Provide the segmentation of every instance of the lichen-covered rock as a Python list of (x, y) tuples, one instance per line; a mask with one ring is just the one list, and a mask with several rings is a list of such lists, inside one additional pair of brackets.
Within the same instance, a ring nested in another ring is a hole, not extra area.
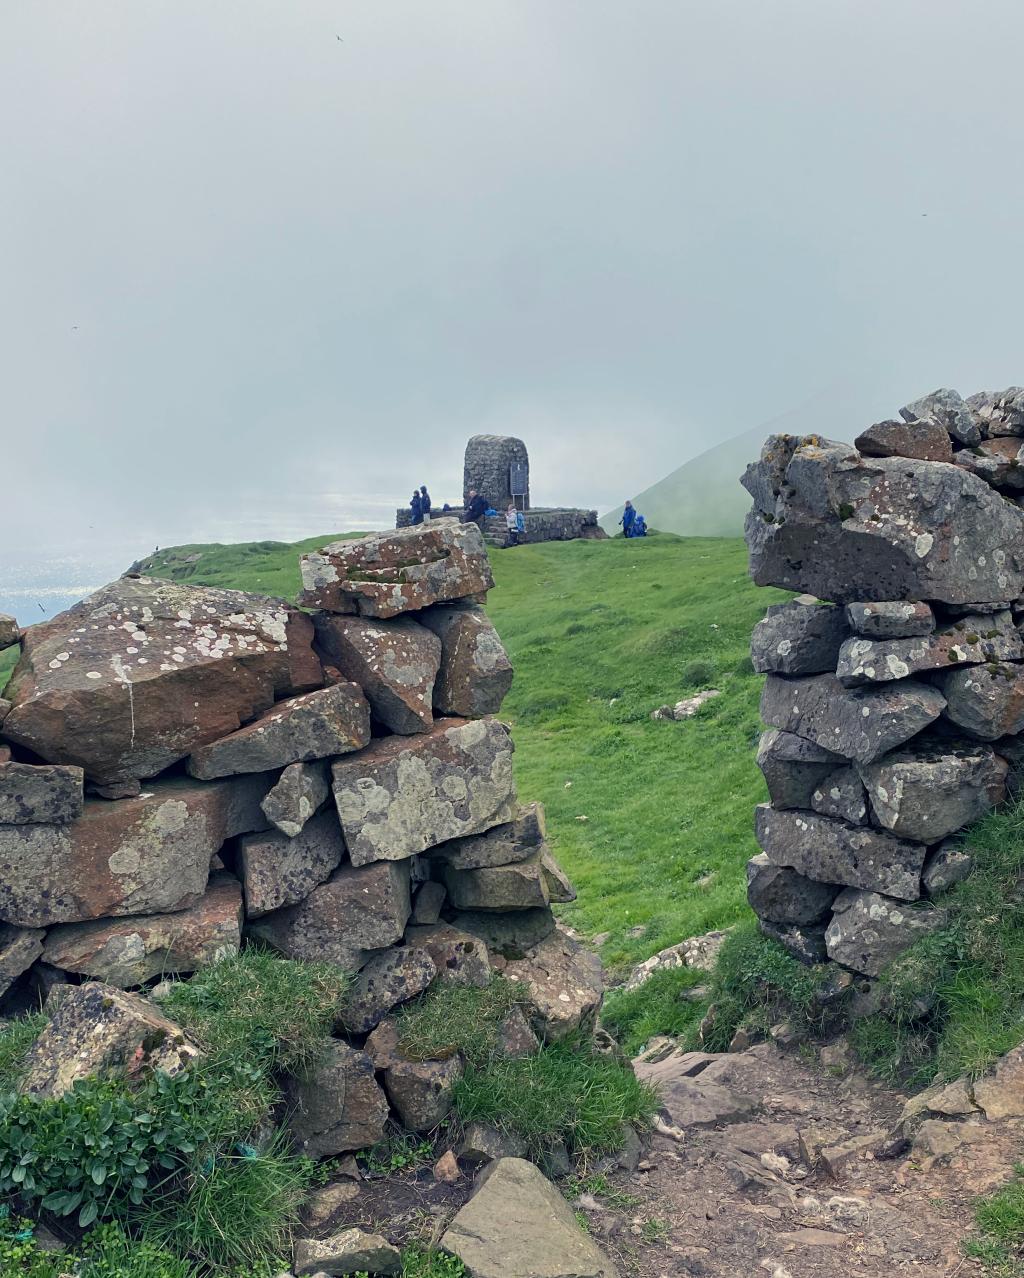
[(336, 813), (327, 809), (306, 823), (292, 839), (277, 830), (244, 836), (239, 842), (238, 867), (245, 890), (246, 917), (254, 918), (302, 901), (318, 885), (324, 883), (341, 863), (345, 853), (345, 847)]
[(980, 429), (983, 436), (990, 438), (1005, 436), (1024, 435), (1024, 388), (1014, 386), (1002, 391), (990, 392), (982, 391), (968, 397), (965, 401)]
[(289, 958), (330, 962), (347, 972), (356, 972), (377, 952), (401, 940), (410, 912), (409, 863), (381, 862), (364, 867), (342, 866), (324, 883), (312, 890), (302, 901), (250, 922), (246, 929)]
[(242, 901), (240, 884), (232, 875), (222, 874), (213, 877), (202, 899), (189, 909), (175, 913), (59, 925), (48, 932), (43, 956), (52, 966), (124, 988), (138, 987), (156, 975), (190, 973), (239, 951), (241, 941)]
[(388, 1012), (395, 1007), (427, 989), (437, 974), (437, 968), (426, 949), (408, 945), (390, 949), (373, 957), (364, 965), (347, 994), (338, 1018), (340, 1026), (349, 1034), (365, 1034), (372, 1030)]
[(564, 933), (556, 931), (531, 949), (525, 958), (507, 961), (504, 971), (504, 977), (520, 984), (524, 992), (523, 1005), (532, 1027), (543, 1041), (562, 1040), (580, 1028), (592, 1025), (600, 1008), (604, 987), (600, 959)]
[(277, 703), (251, 723), (223, 738), (195, 750), (189, 758), (188, 769), (192, 775), (204, 779), (271, 770), (362, 749), (370, 740), (370, 708), (357, 685), (340, 681), (330, 686)]
[(849, 765), (828, 774), (815, 789), (811, 796), (810, 808), (819, 814), (837, 818), (854, 825), (864, 824), (868, 817), (866, 790), (856, 767)]
[(460, 870), (471, 870), (511, 864), (526, 859), (547, 840), (543, 806), (535, 803), (520, 808), (512, 821), (497, 825), (479, 835), (448, 841), (429, 850), (431, 863)]
[(763, 935), (783, 946), (792, 956), (805, 965), (812, 965), (825, 962), (828, 957), (825, 942), (825, 922), (814, 925), (801, 925), (779, 924), (766, 919), (759, 919), (759, 929)]
[(6, 694), (14, 705), (4, 722), (4, 736), (49, 762), (79, 765), (90, 779), (105, 785), (154, 776), (204, 744), (224, 737), (273, 704), (275, 698), (320, 687), (323, 673), (312, 649), (312, 624), (307, 616), (282, 601), (262, 596), (145, 578), (125, 577), (104, 588), (62, 614), (25, 631), (21, 656)]
[(955, 457), (955, 463), (1000, 490), (1018, 494), (1024, 487), (1024, 446), (1019, 438), (1003, 437), (984, 441), (973, 447), (959, 451)]
[(854, 602), (846, 605), (847, 622), (856, 634), (873, 639), (911, 638), (930, 634), (936, 627), (934, 612), (928, 604), (919, 602), (881, 601), (872, 603)]
[(468, 721), (440, 720), (430, 732), (407, 738), (385, 738), (374, 742), (357, 756), (336, 761), (333, 766), (333, 791), (351, 861), (356, 867), (378, 860), (401, 860), (451, 839), (475, 834), (512, 819), (517, 809), (512, 767), (512, 742), (508, 726), (493, 720)]
[(942, 388), (918, 399), (900, 409), (901, 416), (905, 421), (930, 420), (942, 426), (952, 438), (965, 445), (976, 445), (981, 438), (980, 425), (970, 407), (956, 390)]
[(472, 718), (498, 713), (513, 680), (513, 668), (496, 630), (484, 610), (476, 606), (435, 606), (420, 614), (418, 619), (438, 637), (442, 646), (440, 671), (434, 686), (434, 706), (440, 714)]
[(451, 1090), (464, 1071), (464, 1065), (458, 1055), (442, 1060), (413, 1061), (402, 1058), (394, 1060), (384, 1072), (384, 1085), (386, 1093), (404, 1128), (416, 1132), (428, 1132), (438, 1126), (452, 1109)]
[(843, 763), (842, 756), (793, 733), (770, 728), (761, 736), (757, 756), (757, 762), (765, 778), (772, 804), (777, 808), (811, 808), (814, 791), (825, 778), (836, 771)]
[(761, 699), (761, 715), (766, 724), (803, 737), (858, 763), (869, 763), (901, 745), (937, 719), (946, 706), (945, 698), (936, 688), (914, 680), (906, 680), (895, 686), (872, 686), (847, 688), (833, 675), (820, 675), (796, 679), (768, 676)]
[(773, 865), (763, 852), (747, 861), (747, 895), (749, 904), (759, 918), (786, 925), (806, 925), (819, 922), (829, 914), (832, 904), (840, 889), (833, 884), (823, 883), (810, 879), (789, 867)]
[(920, 878), (927, 847), (868, 827), (855, 827), (811, 812), (774, 810), (763, 803), (756, 808), (755, 832), (758, 843), (773, 865), (790, 867), (820, 882), (843, 885), (877, 891), (906, 900), (916, 900), (920, 894)]
[(62, 986), (60, 1000), (48, 1003), (51, 1018), (25, 1056), (21, 1092), (55, 1099), (63, 1095), (79, 1080), (96, 1075), (138, 1080), (157, 1070), (173, 1076), (185, 1069), (199, 1054), (199, 1049), (189, 1040), (179, 1026), (161, 1015), (149, 1001), (96, 981), (77, 986)]
[(872, 812), (879, 825), (900, 836), (932, 844), (977, 819), (1005, 799), (1008, 765), (987, 744), (939, 739), (917, 743), (860, 769), (870, 800)]
[(973, 737), (992, 742), (1003, 736), (1014, 736), (1024, 730), (1024, 668), (1018, 665), (994, 662), (986, 665), (948, 671), (938, 677), (938, 684), (947, 702), (945, 717)]
[(867, 976), (878, 976), (889, 963), (923, 936), (945, 927), (948, 917), (945, 911), (929, 906), (909, 906), (904, 902), (881, 894), (851, 889), (841, 892), (833, 907), (833, 918), (826, 930), (826, 945), (829, 956), (841, 964)]
[(451, 920), (453, 926), (480, 939), (491, 953), (510, 959), (521, 959), (529, 955), (535, 947), (555, 931), (555, 919), (549, 907), (507, 913), (480, 911), (455, 911)]
[(8, 761), (0, 763), (0, 824), (68, 824), (81, 816), (84, 803), (84, 773), (80, 767), (61, 765), (46, 765), (38, 766)]
[(314, 1160), (370, 1147), (381, 1140), (388, 1117), (388, 1103), (374, 1076), (374, 1066), (368, 1055), (337, 1040), (331, 1040), (322, 1059), (306, 1074), (287, 1078), (284, 1089), (288, 1112), (288, 1125), (299, 1149)]
[(384, 621), (320, 612), (315, 618), (317, 642), (326, 660), (363, 690), (376, 720), (392, 732), (403, 734), (423, 732), (432, 726), (435, 683), (441, 663), (441, 640), (429, 629), (407, 615)]
[(30, 927), (105, 917), (180, 911), (196, 904), (206, 888), (211, 858), (228, 838), (266, 826), (260, 804), (270, 784), (265, 776), (254, 775), (208, 783), (182, 778), (154, 782), (142, 795), (113, 802), (87, 799), (82, 816), (70, 825), (0, 825), (0, 919)]
[(293, 1266), (295, 1278), (303, 1278), (307, 1275), (322, 1278), (330, 1276), (368, 1274), (398, 1274), (402, 1267), (401, 1253), (381, 1235), (373, 1234), (358, 1228), (350, 1228), (326, 1239), (296, 1239), (293, 1251)]
[(261, 804), (264, 814), (271, 825), (290, 838), (296, 837), (310, 819), (326, 801), (330, 794), (329, 764), (325, 759), (311, 762), (290, 764), (284, 770)]
[(446, 864), (443, 870), (444, 880), (450, 902), (456, 910), (520, 910), (547, 906), (551, 898), (539, 848), (527, 858), (512, 864), (476, 869), (459, 869)]
[(42, 954), (45, 932), (39, 929), (21, 928), (0, 922), (0, 996), (6, 993), (17, 978), (27, 971)]
[(851, 638), (842, 645), (836, 668), (839, 679), (847, 686), (901, 680), (918, 673), (935, 670), (948, 670), (951, 665), (958, 666), (1024, 658), (1024, 644), (1009, 611), (985, 615), (967, 615), (929, 635), (914, 638), (888, 639)]
[(298, 600), (302, 606), (338, 613), (383, 618), (486, 592), (494, 583), (481, 532), (475, 524), (463, 524), (453, 519), (438, 519), (426, 524), (329, 544), (319, 552), (305, 554), (300, 561), (303, 589)]
[(970, 850), (951, 840), (946, 840), (929, 855), (922, 874), (922, 887), (925, 895), (933, 897), (947, 890), (968, 876), (974, 863), (974, 857)]
[(915, 420), (911, 421), (887, 420), (871, 425), (855, 439), (855, 446), (863, 456), (880, 457), (904, 457), (936, 462), (951, 462), (954, 458), (949, 432), (937, 422), (930, 420)]
[(492, 971), (486, 944), (477, 937), (445, 922), (422, 926), (410, 926), (406, 932), (406, 942), (426, 950), (435, 965), (438, 981), (445, 981), (482, 988), (490, 983)]
[(751, 658), (756, 672), (791, 675), (813, 674), (834, 671), (841, 646), (850, 633), (843, 609), (826, 604), (796, 600), (770, 606), (764, 619), (754, 628), (751, 639)]
[(1024, 513), (1007, 502), (986, 483), (956, 465), (899, 458), (865, 459), (847, 446), (811, 437), (772, 436), (766, 443), (760, 462), (748, 468), (743, 482), (756, 501), (744, 527), (756, 584), (781, 586), (838, 602), (911, 599), (961, 603), (1017, 598), (1024, 587)]

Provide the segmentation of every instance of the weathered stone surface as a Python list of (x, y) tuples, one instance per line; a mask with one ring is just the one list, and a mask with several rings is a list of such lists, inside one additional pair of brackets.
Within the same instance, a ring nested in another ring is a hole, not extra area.
[(540, 866), (550, 901), (557, 903), (571, 903), (577, 899), (577, 893), (571, 882), (547, 846), (543, 846), (540, 851)]
[(945, 699), (937, 689), (914, 680), (905, 680), (897, 686), (847, 688), (832, 674), (795, 679), (768, 676), (761, 699), (761, 716), (768, 725), (803, 737), (859, 763), (868, 763), (901, 745), (937, 719), (945, 707)]
[(360, 539), (335, 542), (314, 553), (303, 555), (300, 564), (303, 586), (299, 601), (302, 606), (338, 613), (384, 618), (488, 591), (494, 583), (481, 532), (475, 524), (463, 524), (453, 519), (442, 519), (388, 533), (376, 533)]
[(37, 624), (25, 632), (22, 655), (6, 694), (15, 704), (4, 723), (4, 735), (49, 762), (81, 765), (89, 778), (103, 784), (153, 776), (206, 743), (222, 738), (273, 704), (276, 697), (321, 686), (322, 672), (311, 647), (312, 625), (308, 617), (282, 601), (261, 596), (144, 578), (121, 578), (53, 619)]
[(774, 865), (790, 867), (819, 881), (879, 891), (907, 900), (915, 900), (920, 894), (920, 877), (927, 848), (922, 845), (897, 838), (888, 833), (866, 827), (852, 827), (833, 819), (802, 811), (775, 811), (766, 804), (756, 808), (755, 831), (758, 844)]
[(952, 462), (953, 454), (949, 433), (943, 426), (933, 420), (916, 420), (910, 421), (886, 420), (870, 426), (855, 439), (855, 446), (864, 456), (879, 457), (904, 457), (936, 462)]
[(973, 1098), (989, 1120), (1024, 1116), (1024, 1043), (1001, 1057), (989, 1072), (973, 1082)]
[(265, 771), (362, 749), (370, 741), (370, 718), (369, 707), (358, 686), (352, 683), (341, 682), (275, 704), (251, 723), (224, 738), (195, 750), (189, 758), (188, 769), (192, 775), (203, 779)]
[(547, 877), (542, 866), (542, 854), (539, 849), (527, 858), (509, 865), (467, 870), (444, 865), (443, 873), (449, 899), (453, 907), (460, 910), (518, 910), (548, 906), (550, 899)]
[(622, 988), (626, 993), (639, 988), (657, 972), (680, 969), (685, 967), (703, 971), (712, 971), (716, 964), (718, 954), (728, 934), (727, 929), (713, 931), (697, 936), (686, 938), (681, 942), (664, 948), (635, 966)]
[(285, 1096), (288, 1107), (288, 1125), (299, 1148), (311, 1158), (319, 1159), (357, 1150), (373, 1145), (381, 1139), (388, 1116), (388, 1105), (384, 1094), (374, 1077), (374, 1066), (368, 1055), (332, 1039), (322, 1060), (306, 1075), (288, 1078), (285, 1083)]
[(452, 1104), (451, 1090), (465, 1069), (458, 1055), (442, 1060), (412, 1061), (401, 1058), (394, 1060), (384, 1072), (385, 1091), (404, 1128), (416, 1132), (432, 1131), (450, 1112)]
[(1024, 667), (994, 662), (987, 665), (949, 671), (939, 677), (938, 683), (947, 701), (945, 717), (972, 736), (992, 742), (1005, 735), (1013, 736), (1024, 730)]
[(764, 619), (755, 626), (751, 639), (751, 658), (756, 672), (791, 675), (814, 674), (835, 670), (840, 647), (850, 633), (843, 609), (826, 604), (796, 601), (770, 605)]
[(437, 969), (429, 953), (425, 949), (409, 945), (393, 948), (371, 958), (362, 969), (348, 992), (339, 1017), (339, 1024), (348, 1034), (364, 1034), (372, 1030), (391, 1009), (427, 989), (437, 974)]
[(410, 913), (409, 863), (382, 862), (362, 868), (344, 865), (324, 883), (314, 889), (303, 901), (253, 921), (247, 929), (287, 957), (330, 962), (348, 972), (358, 971), (374, 954), (400, 940)]
[(985, 440), (973, 447), (959, 451), (955, 457), (956, 464), (989, 483), (994, 487), (1005, 492), (1018, 493), (1024, 489), (1024, 446), (1019, 438), (1005, 438)]
[(928, 604), (917, 602), (881, 601), (872, 603), (854, 602), (846, 605), (846, 616), (851, 629), (857, 634), (874, 639), (912, 638), (929, 634), (935, 629), (935, 615)]
[(942, 426), (951, 437), (966, 445), (976, 445), (981, 437), (980, 427), (970, 407), (955, 390), (942, 388), (918, 399), (900, 409), (901, 417), (907, 422), (919, 420), (930, 420)]
[(654, 1086), (665, 1109), (674, 1125), (682, 1129), (709, 1127), (722, 1123), (741, 1121), (750, 1115), (756, 1106), (753, 1099), (729, 1088), (707, 1074), (707, 1068), (722, 1058), (714, 1054), (676, 1052), (655, 1061), (634, 1060), (634, 1071), (639, 1079)]
[(867, 798), (864, 785), (855, 766), (849, 765), (827, 775), (815, 789), (811, 796), (810, 807), (820, 815), (835, 817), (854, 825), (865, 824), (868, 815)]
[(46, 1005), (51, 1018), (25, 1056), (25, 1070), (21, 1092), (58, 1099), (78, 1080), (93, 1075), (139, 1078), (156, 1069), (173, 1076), (188, 1066), (200, 1053), (176, 1024), (159, 1014), (156, 1008), (145, 1000), (108, 985), (92, 982), (78, 986), (60, 986), (61, 998)]
[(757, 756), (757, 762), (765, 778), (772, 803), (776, 808), (811, 808), (813, 793), (821, 782), (843, 764), (843, 757), (793, 733), (770, 728), (761, 736)]
[(30, 968), (42, 953), (45, 934), (42, 930), (16, 927), (8, 924), (0, 923), (0, 996), (6, 993), (17, 978)]
[(304, 1201), (302, 1209), (302, 1225), (313, 1234), (321, 1234), (330, 1228), (341, 1210), (360, 1194), (360, 1177), (358, 1167), (352, 1155), (347, 1155), (335, 1161), (331, 1168), (331, 1177), (342, 1176), (330, 1183), (312, 1191)]
[(1004, 391), (989, 392), (983, 391), (970, 396), (965, 400), (984, 437), (1024, 435), (1024, 388), (1013, 386)]
[(825, 924), (802, 926), (773, 923), (766, 919), (760, 919), (759, 929), (763, 935), (777, 942), (802, 963), (809, 965), (825, 962), (828, 957), (825, 942)]
[(858, 1133), (837, 1144), (821, 1147), (819, 1154), (819, 1160), (821, 1165), (833, 1179), (838, 1179), (841, 1172), (847, 1165), (863, 1156), (867, 1152), (873, 1152), (882, 1148), (887, 1140), (888, 1133), (880, 1128)]
[(242, 911), (241, 885), (231, 874), (215, 875), (201, 900), (189, 909), (176, 913), (60, 925), (47, 933), (44, 958), (55, 967), (124, 988), (139, 986), (156, 975), (192, 972), (240, 950)]
[(922, 885), (925, 896), (933, 897), (947, 890), (968, 876), (973, 865), (974, 857), (969, 850), (948, 839), (933, 851), (926, 862), (922, 875)]
[(412, 911), (412, 922), (417, 925), (433, 925), (439, 923), (441, 911), (447, 896), (446, 889), (442, 883), (432, 881), (428, 881), (421, 884), (414, 897)]
[(493, 720), (440, 720), (429, 733), (407, 738), (386, 738), (376, 741), (355, 758), (338, 760), (333, 766), (333, 791), (352, 864), (360, 866), (376, 860), (401, 860), (445, 841), (477, 833), (514, 817), (516, 796), (512, 770), (512, 742), (508, 726)]
[(30, 825), (0, 825), (0, 919), (26, 926), (41, 926), (103, 917), (174, 912), (197, 904), (206, 887), (211, 858), (228, 838), (266, 825), (259, 805), (267, 790), (267, 778), (256, 775), (209, 783), (182, 778), (156, 782), (137, 798), (117, 801), (87, 800), (82, 817), (70, 826)]
[(756, 501), (745, 528), (754, 580), (760, 585), (775, 585), (839, 602), (905, 599), (919, 599), (957, 603), (1016, 598), (1024, 584), (1024, 513), (1007, 502), (986, 483), (956, 465), (897, 458), (864, 459), (845, 446), (811, 437), (772, 436), (766, 443), (760, 462), (748, 468), (743, 482)]
[(914, 638), (877, 640), (860, 637), (851, 638), (842, 645), (836, 669), (838, 677), (847, 686), (869, 683), (882, 683), (906, 678), (917, 673), (934, 670), (948, 670), (951, 665), (958, 666), (1005, 660), (1016, 660), (1024, 657), (1024, 644), (1009, 611), (981, 616), (965, 616), (930, 635)]
[(533, 1164), (518, 1158), (499, 1158), (482, 1173), (473, 1197), (456, 1215), (441, 1240), (441, 1246), (461, 1259), (474, 1278), (616, 1278), (619, 1271), (580, 1227), (564, 1198)]
[(546, 834), (543, 805), (535, 803), (520, 808), (514, 820), (497, 825), (480, 835), (449, 841), (430, 849), (429, 856), (433, 862), (461, 870), (470, 870), (506, 865), (526, 859), (545, 842)]
[(1005, 798), (1008, 766), (987, 744), (937, 739), (905, 748), (861, 769), (875, 820), (886, 829), (902, 837), (932, 844), (979, 818)]
[(470, 606), (449, 607), (437, 606), (419, 614), (419, 620), (433, 631), (442, 644), (441, 666), (434, 688), (434, 704), (439, 713), (470, 718), (498, 713), (513, 680), (513, 668), (496, 630), (482, 608)]
[(13, 762), (0, 762), (0, 824), (68, 824), (81, 816), (84, 804), (84, 774), (81, 768), (67, 765), (38, 766)]
[(386, 1015), (371, 1032), (365, 1041), (364, 1050), (371, 1060), (376, 1071), (383, 1071), (399, 1060), (406, 1059), (400, 1047), (399, 1024), (397, 1017), (393, 1015)]
[(525, 1156), (526, 1150), (522, 1142), (492, 1126), (477, 1121), (466, 1124), (461, 1142), (458, 1148), (458, 1158), (474, 1167), (501, 1158)]
[(326, 1239), (296, 1239), (293, 1251), (293, 1267), (295, 1278), (303, 1278), (307, 1275), (326, 1276), (365, 1274), (398, 1274), (402, 1269), (401, 1253), (382, 1236), (366, 1232), (358, 1228), (351, 1228)]
[(20, 631), (16, 619), (8, 614), (0, 614), (0, 651), (18, 642), (20, 637)]
[(499, 1056), (506, 1059), (520, 1058), (532, 1055), (540, 1050), (540, 1042), (520, 1006), (513, 1006), (504, 1018), (498, 1028), (498, 1040), (496, 1050)]
[(555, 931), (555, 919), (549, 907), (508, 913), (495, 913), (483, 911), (460, 911), (453, 914), (452, 922), (453, 926), (480, 939), (490, 952), (512, 960), (524, 958)]
[(930, 906), (909, 907), (905, 902), (872, 892), (847, 889), (840, 894), (833, 906), (833, 918), (826, 930), (826, 944), (829, 957), (843, 965), (868, 976), (878, 976), (889, 963), (923, 936), (945, 927), (947, 912)]
[(325, 759), (306, 763), (294, 763), (287, 766), (276, 783), (268, 793), (261, 806), (267, 820), (283, 834), (290, 838), (296, 837), (310, 819), (326, 801), (330, 793), (329, 764)]
[(524, 991), (523, 1005), (533, 1029), (544, 1041), (556, 1041), (566, 1037), (580, 1027), (592, 1025), (600, 1006), (604, 989), (601, 963), (597, 956), (564, 934), (556, 931), (533, 948), (525, 958), (507, 961), (504, 977), (520, 984)]
[(345, 847), (336, 813), (332, 810), (326, 810), (307, 822), (295, 837), (289, 838), (278, 830), (244, 836), (239, 842), (238, 867), (245, 891), (246, 917), (256, 918), (286, 906), (300, 902), (315, 888), (327, 880), (344, 858)]
[(759, 917), (779, 924), (806, 925), (818, 922), (827, 916), (840, 889), (834, 885), (813, 880), (788, 867), (773, 865), (763, 852), (747, 861), (747, 895), (750, 906)]
[(376, 720), (395, 733), (408, 734), (424, 731), (432, 726), (435, 683), (441, 663), (441, 640), (429, 629), (407, 615), (386, 621), (321, 613), (314, 618), (318, 645), (326, 660), (363, 689)]
[(491, 979), (491, 968), (486, 944), (477, 937), (445, 923), (438, 923), (433, 925), (409, 927), (406, 932), (406, 942), (426, 950), (435, 965), (438, 980), (485, 988)]

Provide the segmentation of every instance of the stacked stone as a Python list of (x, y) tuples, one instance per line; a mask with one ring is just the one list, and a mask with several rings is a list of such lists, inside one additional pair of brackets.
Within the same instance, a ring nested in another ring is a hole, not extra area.
[(742, 481), (755, 501), (744, 528), (755, 582), (805, 592), (791, 602), (772, 606), (752, 636), (752, 663), (767, 676), (760, 709), (766, 730), (757, 755), (771, 799), (756, 811), (756, 836), (762, 852), (748, 864), (748, 898), (764, 930), (807, 963), (828, 958), (871, 978), (920, 936), (943, 926), (947, 916), (930, 900), (969, 871), (971, 856), (952, 836), (1015, 792), (1024, 741), (1024, 645), (1020, 629), (1024, 600), (1024, 389), (961, 398), (955, 391), (940, 390), (901, 409), (901, 419), (871, 425), (851, 446), (815, 436), (772, 436)]
[[(596, 962), (556, 929), (550, 903), (574, 898), (547, 846), (541, 809), (517, 803), (509, 727), (494, 718), (512, 681), (512, 666), (481, 604), (493, 582), (478, 528), (440, 519), (423, 527), (338, 542), (301, 559), (304, 612), (278, 599), (127, 575), (53, 620), (4, 636), (23, 645), (0, 722), (0, 996), (12, 1010), (58, 985), (82, 986), (61, 996), (58, 1014), (76, 1025), (100, 1006), (135, 1007), (133, 1025), (146, 1027), (143, 999), (96, 1004), (96, 988), (140, 989), (169, 975), (189, 973), (258, 939), (288, 957), (331, 962), (355, 977), (327, 1061), (315, 1083), (296, 1084), (296, 1127), (309, 1152), (326, 1156), (378, 1140), (390, 1105), (414, 1128), (436, 1123), (459, 1061), (405, 1062), (385, 1021), (392, 1009), (440, 980), (485, 985), (496, 968), (522, 984), (527, 1015), (508, 1025), (509, 1051), (531, 1050), (595, 1017), (602, 991)], [(56, 1032), (41, 1040), (40, 1060), (55, 1050)], [(369, 1056), (365, 1036), (381, 1030)]]

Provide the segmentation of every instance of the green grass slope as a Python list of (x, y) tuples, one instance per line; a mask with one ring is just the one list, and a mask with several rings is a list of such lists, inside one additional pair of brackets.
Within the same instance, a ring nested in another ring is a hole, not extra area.
[[(578, 887), (580, 901), (566, 910), (567, 921), (588, 936), (609, 932), (601, 954), (612, 967), (635, 961), (685, 937), (735, 921), (745, 909), (744, 864), (753, 851), (752, 809), (765, 795), (755, 761), (760, 683), (747, 658), (750, 631), (769, 603), (785, 597), (781, 592), (756, 589), (748, 579), (742, 541), (661, 537), (641, 541), (548, 543), (492, 553), (496, 582), (488, 607), (516, 667), (516, 681), (501, 713), (515, 726), (517, 780), (523, 797), (544, 801), (555, 850)], [(293, 595), (298, 586), (297, 555), (330, 539), (324, 536), (293, 545), (188, 546), (160, 552), (143, 563), (145, 571), (186, 581)], [(723, 693), (689, 722), (651, 721), (652, 709), (712, 685)]]

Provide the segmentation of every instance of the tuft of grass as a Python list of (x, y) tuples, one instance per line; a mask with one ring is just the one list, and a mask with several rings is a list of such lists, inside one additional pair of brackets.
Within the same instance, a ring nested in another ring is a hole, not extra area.
[(708, 1008), (705, 1000), (688, 1001), (682, 996), (686, 991), (708, 982), (708, 973), (686, 968), (677, 968), (657, 972), (638, 988), (628, 993), (620, 989), (612, 989), (606, 996), (601, 1016), (602, 1023), (630, 1056), (636, 1055), (652, 1037), (660, 1035), (691, 1038)]
[(460, 1052), (468, 1063), (483, 1066), (495, 1057), (499, 1041), (499, 1027), (511, 1009), (522, 1000), (522, 991), (512, 982), (495, 975), (486, 987), (481, 989), (449, 982), (439, 983), (413, 1003), (405, 1006), (397, 1013), (399, 1042), (402, 1052), (413, 1060), (444, 1059)]
[(38, 1036), (48, 1019), (45, 1013), (37, 1012), (3, 1023), (0, 1027), (0, 1094), (16, 1091), (21, 1080), (23, 1059), (28, 1049)]
[(2, 695), (20, 655), (20, 645), (16, 644), (0, 651), (0, 695)]
[(1014, 1167), (1014, 1177), (1005, 1187), (977, 1203), (975, 1217), (979, 1232), (965, 1243), (965, 1251), (968, 1256), (979, 1260), (992, 1278), (1018, 1278), (1024, 1270), (1024, 1163)]
[(468, 1278), (469, 1272), (458, 1258), (452, 1255), (414, 1243), (402, 1252), (402, 1278)]

